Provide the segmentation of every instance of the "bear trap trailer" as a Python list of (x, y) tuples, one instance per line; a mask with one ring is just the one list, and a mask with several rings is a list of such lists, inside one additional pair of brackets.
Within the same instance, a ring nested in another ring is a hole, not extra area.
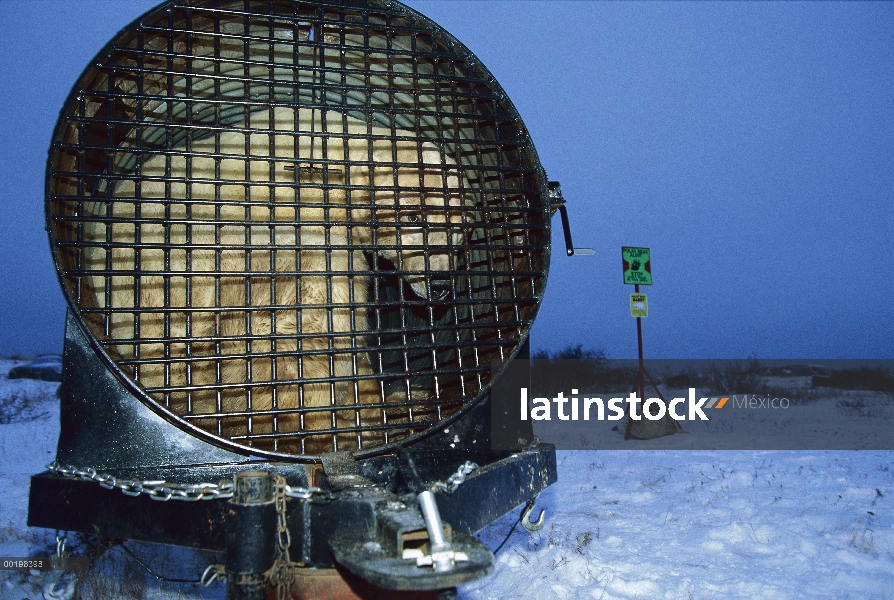
[(61, 430), (55, 462), (31, 481), (28, 525), (226, 552), (227, 598), (263, 598), (272, 587), (297, 597), (312, 586), (310, 575), (334, 568), (354, 593), (370, 596), (371, 590), (444, 591), (491, 573), (493, 556), (472, 534), (526, 501), (525, 526), (536, 495), (556, 480), (555, 449), (502, 417), (511, 409), (491, 402), (493, 381), (508, 377), (515, 359), (528, 357), (528, 334), (545, 289), (551, 245), (550, 217), (560, 210), (568, 255), (574, 255), (561, 188), (548, 180), (519, 114), (491, 74), (458, 40), (416, 11), (391, 1), (171, 0), (145, 14), (116, 35), (82, 74), (61, 111), (49, 154), (46, 190), (47, 229), (58, 275), (68, 304), (61, 392)]

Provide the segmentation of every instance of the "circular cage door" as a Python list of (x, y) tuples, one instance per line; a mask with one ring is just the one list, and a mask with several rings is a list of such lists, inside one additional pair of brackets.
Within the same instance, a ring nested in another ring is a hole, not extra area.
[(545, 288), (549, 234), (546, 178), (524, 126), (502, 89), (467, 49), (425, 17), (397, 3), (177, 0), (155, 8), (118, 34), (86, 69), (62, 109), (49, 156), (46, 207), (51, 248), (67, 301), (105, 362), (139, 399), (179, 426), (234, 451), (294, 459), (336, 450), (379, 452), (440, 426), (484, 396), (493, 377), (491, 368), (509, 362), (526, 338)]

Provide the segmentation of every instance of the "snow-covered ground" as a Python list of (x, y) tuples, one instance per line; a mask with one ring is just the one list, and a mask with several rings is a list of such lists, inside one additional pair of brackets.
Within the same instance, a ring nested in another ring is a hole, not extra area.
[[(540, 505), (547, 507), (547, 525), (538, 533), (519, 532), (499, 553), (495, 574), (490, 579), (463, 589), (464, 599), (514, 598), (681, 599), (894, 598), (894, 453), (877, 451), (775, 452), (707, 451), (567, 451), (559, 453), (559, 482), (541, 495)], [(493, 548), (512, 522), (506, 517), (481, 533), (484, 541)]]
[[(59, 407), (55, 393), (59, 383), (20, 379), (9, 380), (6, 375), (13, 366), (27, 362), (0, 359), (0, 557), (50, 556), (56, 549), (56, 532), (26, 526), (30, 476), (43, 471), (54, 458), (59, 430)], [(72, 573), (0, 571), (0, 600), (71, 600), (77, 597), (84, 600), (179, 599), (205, 599), (224, 600), (225, 586), (214, 582), (207, 590), (193, 584), (177, 584), (157, 581), (128, 555), (117, 547), (99, 555), (93, 572), (81, 574), (78, 582)], [(126, 545), (145, 562), (168, 578), (197, 579), (208, 564), (223, 561), (210, 553), (130, 541)], [(88, 547), (85, 536), (69, 534), (67, 544), (78, 553), (84, 553)], [(93, 553), (98, 549), (88, 546)]]
[[(497, 555), (495, 573), (487, 579), (460, 589), (461, 600), (524, 598), (669, 599), (894, 598), (894, 452), (876, 451), (580, 451), (558, 452), (559, 480), (539, 497), (538, 506), (547, 510), (546, 526), (532, 534), (518, 527)], [(5, 379), (14, 361), (0, 360), (0, 406), (15, 407), (0, 412), (0, 556), (47, 556), (55, 545), (54, 532), (26, 527), (28, 478), (52, 460), (59, 427), (54, 383)], [(224, 586), (215, 584), (205, 590), (193, 584), (158, 583), (117, 546), (101, 555), (94, 570), (73, 589), (70, 575), (0, 571), (0, 600), (53, 598), (122, 599), (224, 598)], [(145, 560), (174, 577), (198, 577), (206, 565), (220, 559), (208, 554), (127, 541), (127, 546)], [(516, 510), (478, 534), (491, 549), (498, 547), (519, 516)], [(85, 546), (71, 535), (70, 544)]]

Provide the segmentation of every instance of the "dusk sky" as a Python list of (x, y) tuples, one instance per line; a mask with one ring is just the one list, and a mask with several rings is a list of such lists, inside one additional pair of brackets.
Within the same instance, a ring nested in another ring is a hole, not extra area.
[[(640, 288), (648, 295), (649, 315), (643, 323), (646, 358), (894, 358), (894, 12), (894, 3), (512, 2), (423, 0), (407, 2), (458, 38), (487, 66), (511, 98), (529, 130), (550, 179), (562, 182), (576, 246), (595, 248), (595, 256), (565, 257), (558, 214), (553, 221), (554, 247), (546, 295), (531, 334), (533, 349), (556, 349), (579, 343), (615, 358), (636, 357), (636, 325), (628, 310), (631, 287), (622, 280), (621, 246), (650, 246), (654, 285)], [(65, 303), (52, 265), (43, 212), (46, 155), (59, 110), (81, 71), (113, 35), (159, 2), (154, 0), (108, 1), (0, 1), (0, 182), (0, 356), (61, 352)]]

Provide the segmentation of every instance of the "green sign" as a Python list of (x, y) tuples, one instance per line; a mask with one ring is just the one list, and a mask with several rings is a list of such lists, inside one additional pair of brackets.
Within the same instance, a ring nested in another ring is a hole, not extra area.
[(624, 284), (652, 285), (652, 280), (650, 260), (650, 252), (649, 248), (630, 247), (622, 247), (622, 255), (624, 274)]

